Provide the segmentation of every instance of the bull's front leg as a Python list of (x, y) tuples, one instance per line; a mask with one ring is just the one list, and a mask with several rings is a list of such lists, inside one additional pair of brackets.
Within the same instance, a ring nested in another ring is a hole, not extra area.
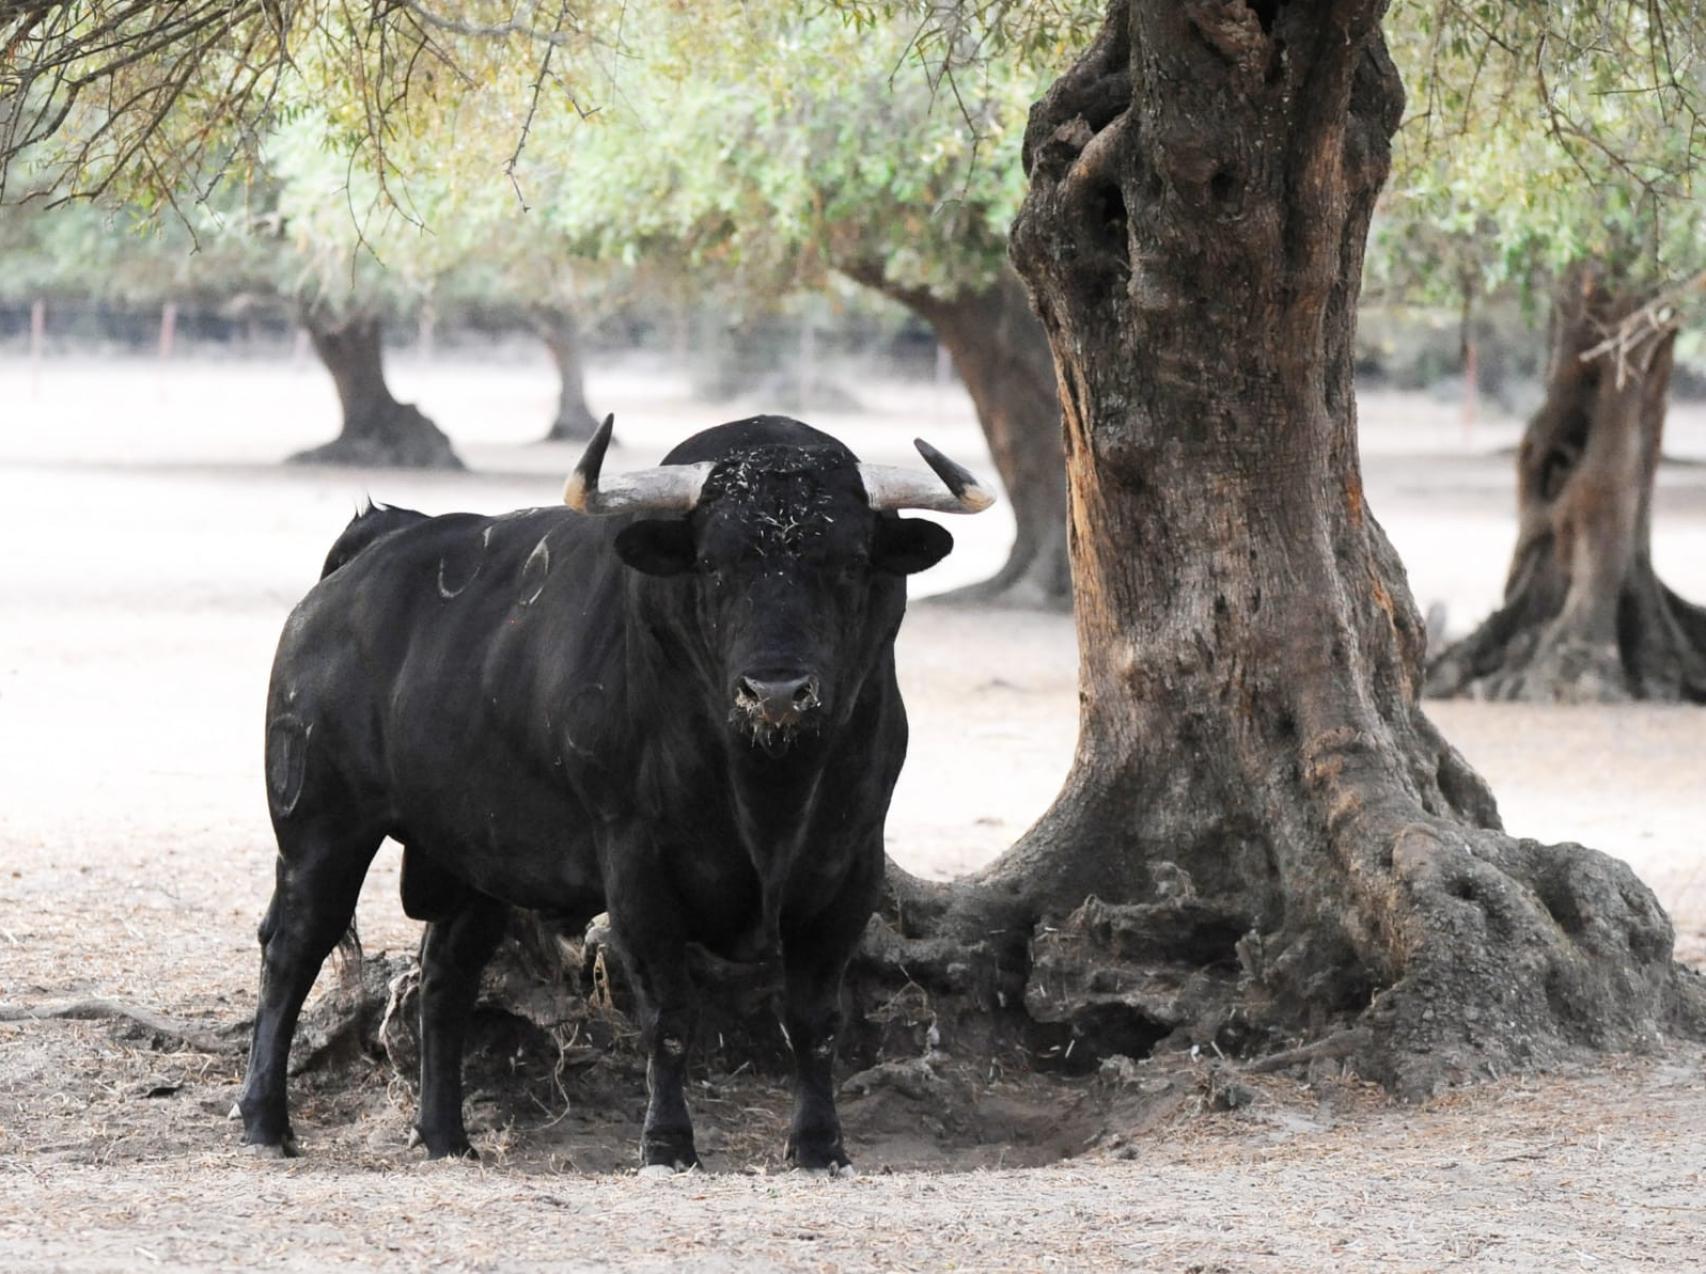
[(798, 1168), (850, 1174), (853, 1168), (845, 1149), (834, 1097), (833, 1070), (841, 1021), (840, 996), (844, 971), (876, 905), (883, 860), (880, 846), (846, 886), (839, 901), (813, 923), (784, 930), (785, 984), (781, 1018), (795, 1063), (793, 1116), (785, 1150), (786, 1158)]
[(650, 886), (657, 873), (636, 871), (626, 880), (613, 881), (609, 901), (612, 932), (637, 998), (643, 1045), (647, 1052), (648, 1105), (642, 1134), (641, 1171), (651, 1176), (685, 1170), (698, 1166), (692, 1127), (684, 1096), (687, 1064), (697, 1022), (697, 1003), (687, 968), (686, 947), (677, 903)]
[(842, 965), (832, 967), (787, 968), (783, 1023), (794, 1059), (794, 1111), (785, 1150), (786, 1159), (799, 1168), (837, 1173), (851, 1170), (850, 1160), (843, 1146), (841, 1126), (834, 1102), (833, 1075), (837, 1035), (841, 1022), (839, 999)]
[(688, 1056), (697, 1023), (697, 1009), (686, 970), (684, 953), (679, 946), (674, 952), (654, 959), (641, 956), (630, 961), (630, 971), (640, 998), (643, 1041), (647, 1051), (648, 1104), (642, 1135), (641, 1171), (674, 1172), (689, 1170), (699, 1164), (691, 1121), (684, 1094)]

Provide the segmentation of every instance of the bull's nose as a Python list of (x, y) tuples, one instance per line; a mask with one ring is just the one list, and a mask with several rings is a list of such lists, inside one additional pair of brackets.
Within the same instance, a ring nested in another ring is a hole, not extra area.
[(820, 700), (818, 679), (808, 676), (770, 680), (744, 676), (737, 682), (737, 700), (743, 708), (772, 726), (784, 726), (796, 724), (805, 713), (818, 706)]

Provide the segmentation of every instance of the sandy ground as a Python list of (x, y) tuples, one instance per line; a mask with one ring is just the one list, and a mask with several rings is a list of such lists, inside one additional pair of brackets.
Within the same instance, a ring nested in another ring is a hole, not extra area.
[[(251, 1163), (221, 1118), (236, 1076), (230, 1059), (157, 1052), (102, 1023), (0, 1024), (0, 1269), (362, 1265), (479, 1268), (663, 1266), (783, 1268), (1534, 1269), (1581, 1266), (1680, 1269), (1706, 1266), (1706, 1075), (1695, 1053), (1541, 1082), (1519, 1077), (1419, 1109), (1395, 1109), (1349, 1086), (1268, 1088), (1248, 1111), (1187, 1116), (1059, 1167), (999, 1169), (1080, 1148), (1041, 1142), (1005, 1161), (998, 1145), (922, 1158), (883, 1142), (873, 1118), (864, 1165), (907, 1169), (839, 1184), (740, 1172), (770, 1161), (731, 1143), (711, 1174), (649, 1190), (575, 1151), (575, 1141), (488, 1120), (486, 1166), (420, 1166), (402, 1146), (403, 1106), (302, 1102), (301, 1129), (315, 1157), (286, 1167)], [(14, 1004), (113, 994), (203, 1021), (241, 1017), (253, 1001), (254, 924), (268, 897), (271, 853), (259, 776), (260, 706), (278, 627), (361, 494), (430, 510), (499, 510), (553, 500), (573, 450), (532, 444), (553, 393), (542, 362), (419, 365), (400, 359), (394, 379), (446, 427), (476, 471), (462, 476), (307, 471), (278, 468), (277, 457), (326, 436), (331, 392), (307, 366), (103, 361), (0, 362), (0, 997)], [(891, 852), (909, 867), (945, 877), (987, 862), (1043, 810), (1068, 767), (1075, 725), (1074, 652), (1069, 619), (918, 607), (903, 630), (901, 660), (915, 739), (890, 822)], [(1513, 832), (1590, 843), (1630, 860), (1672, 913), (1683, 957), (1706, 963), (1706, 715), (1681, 708), (1562, 709), (1441, 703), (1433, 713), (1494, 787)], [(1425, 605), (1439, 600), (1462, 630), (1496, 600), (1512, 536), (1508, 419), (1463, 430), (1453, 407), (1414, 396), (1366, 395), (1363, 402), (1367, 487)], [(872, 459), (902, 462), (915, 432), (976, 467), (987, 463), (964, 397), (950, 388), (860, 383), (863, 412), (813, 417)], [(592, 399), (617, 411), (622, 464), (648, 463), (685, 432), (758, 406), (693, 404), (663, 367), (637, 364), (592, 380)], [(1654, 556), (1662, 576), (1687, 597), (1706, 598), (1706, 468), (1679, 464), (1661, 475)], [(932, 590), (982, 577), (1000, 563), (1011, 523), (998, 513), (952, 523), (961, 548), (921, 583)], [(396, 855), (382, 852), (364, 895), (359, 919), (369, 950), (410, 948), (417, 933), (396, 907)], [(1682, 409), (1672, 418), (1671, 452), (1706, 459), (1706, 411)], [(767, 1128), (778, 1120), (779, 1095), (752, 1117)]]

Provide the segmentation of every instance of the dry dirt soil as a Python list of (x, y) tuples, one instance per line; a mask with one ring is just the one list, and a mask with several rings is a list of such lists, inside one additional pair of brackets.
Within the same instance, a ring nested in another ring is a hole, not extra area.
[[(300, 1077), (294, 1089), (303, 1160), (256, 1162), (226, 1120), (240, 1065), (221, 1030), (248, 1016), (257, 966), (253, 932), (270, 890), (271, 853), (258, 762), (266, 671), (280, 623), (361, 494), (436, 511), (504, 509), (552, 500), (572, 451), (528, 443), (546, 419), (552, 389), (542, 362), (418, 365), (403, 359), (395, 379), (451, 432), (476, 472), (444, 476), (283, 469), (277, 457), (326, 435), (332, 397), (314, 369), (283, 364), (0, 363), (0, 1007), (42, 1009), (93, 997), (117, 998), (213, 1032), (207, 1052), (130, 1021), (0, 1021), (0, 1270), (467, 1268), (1382, 1270), (1706, 1269), (1706, 1056), (1687, 1045), (1569, 1075), (1515, 1075), (1417, 1107), (1399, 1107), (1326, 1067), (1305, 1078), (1238, 1078), (1252, 1100), (1224, 1110), (1228, 1068), (1214, 1059), (1123, 1067), (1074, 1083), (1030, 1075), (981, 1076), (962, 1102), (885, 1090), (843, 1098), (860, 1178), (829, 1181), (782, 1172), (777, 1161), (786, 1103), (777, 1083), (705, 1069), (694, 1094), (709, 1171), (654, 1184), (630, 1173), (642, 1082), (622, 1062), (584, 1059), (547, 1090), (507, 1104), (476, 1088), (470, 1111), (481, 1164), (424, 1164), (405, 1144), (410, 1094), (362, 1057)], [(900, 650), (915, 743), (890, 822), (891, 852), (913, 869), (947, 877), (989, 860), (1046, 806), (1070, 762), (1075, 713), (1073, 635), (1068, 618), (918, 606)], [(1493, 782), (1513, 831), (1595, 844), (1634, 863), (1676, 919), (1680, 956), (1706, 963), (1706, 715), (1695, 709), (1564, 709), (1452, 703), (1434, 709), (1446, 731)], [(1496, 599), (1512, 534), (1508, 420), (1485, 420), (1467, 437), (1449, 405), (1370, 394), (1362, 406), (1369, 497), (1406, 559), (1417, 596), (1464, 629)], [(975, 465), (986, 462), (961, 394), (864, 382), (862, 411), (813, 417), (875, 460), (901, 461), (915, 432)], [(593, 400), (617, 410), (622, 464), (647, 463), (676, 437), (759, 404), (694, 404), (662, 369), (640, 365), (592, 380)], [(1662, 475), (1655, 554), (1661, 574), (1686, 597), (1706, 598), (1706, 468), (1681, 463)], [(396, 906), (396, 855), (382, 852), (363, 898), (359, 921), (369, 954), (411, 950), (418, 934)], [(953, 523), (962, 547), (923, 587), (946, 588), (994, 569), (1010, 525), (997, 515)], [(1706, 458), (1706, 418), (1683, 409), (1670, 430), (1679, 457)]]

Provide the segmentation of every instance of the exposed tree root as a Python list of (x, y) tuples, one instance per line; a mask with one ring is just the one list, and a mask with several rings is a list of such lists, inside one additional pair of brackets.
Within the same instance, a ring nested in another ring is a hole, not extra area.
[(159, 1039), (183, 1045), (198, 1052), (219, 1055), (240, 1054), (246, 1049), (240, 1034), (247, 1029), (247, 1022), (223, 1027), (207, 1028), (162, 1014), (144, 1006), (106, 998), (89, 998), (80, 1000), (33, 1006), (0, 1004), (0, 1022), (20, 1022), (50, 1020), (105, 1020), (125, 1022), (143, 1029)]
[(344, 432), (330, 442), (290, 455), (289, 463), (453, 470), (465, 468), (441, 430), (412, 404), (392, 403), (379, 411), (378, 417), (346, 422)]

